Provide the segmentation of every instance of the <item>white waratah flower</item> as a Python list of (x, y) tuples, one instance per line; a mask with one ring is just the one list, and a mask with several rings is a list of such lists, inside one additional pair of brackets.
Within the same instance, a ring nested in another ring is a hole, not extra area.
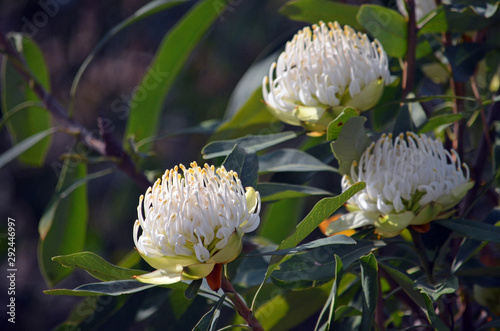
[(390, 84), (390, 75), (387, 56), (378, 40), (370, 42), (366, 34), (358, 33), (349, 26), (342, 27), (337, 23), (321, 23), (305, 28), (297, 33), (291, 41), (287, 42), (285, 50), (270, 68), (269, 76), (264, 77), (262, 88), (265, 101), (273, 115), (285, 122), (294, 125), (302, 125), (310, 130), (325, 131), (329, 122), (338, 116), (345, 107), (350, 106), (360, 111), (368, 109), (376, 105), (382, 95), (384, 84)]
[(435, 219), (451, 216), (453, 212), (452, 208), (463, 198), (468, 190), (473, 186), (473, 182), (469, 180), (469, 170), (466, 164), (460, 164), (459, 156), (454, 150), (448, 151), (444, 149), (442, 142), (423, 135), (418, 136), (412, 133), (407, 133), (406, 138), (402, 133), (394, 141), (391, 134), (382, 136), (376, 143), (372, 143), (362, 155), (358, 163), (353, 161), (350, 176), (345, 175), (342, 180), (342, 186), (344, 191), (355, 182), (362, 181), (366, 182), (366, 188), (351, 198), (348, 202), (346, 207), (351, 212), (344, 215), (338, 220), (330, 225), (328, 234), (366, 225), (375, 225), (375, 232), (386, 237), (391, 237), (398, 234), (409, 225), (424, 225)]
[[(415, 0), (415, 11), (416, 21), (418, 22), (428, 15), (429, 13), (437, 8), (436, 3), (434, 0)], [(403, 16), (408, 17), (408, 13), (406, 9), (405, 2), (404, 0), (397, 0), (397, 5), (398, 9)]]
[[(169, 284), (184, 280), (200, 279), (209, 275), (217, 264), (224, 264), (235, 259), (242, 250), (242, 235), (254, 230), (259, 226), (260, 194), (250, 187), (244, 189), (237, 174), (232, 171), (227, 172), (223, 166), (217, 169), (207, 165), (201, 168), (194, 161), (189, 169), (181, 165), (165, 172), (162, 178), (157, 180), (152, 188), (148, 188), (146, 195), (139, 198), (138, 217), (134, 225), (134, 240), (136, 248), (146, 262), (158, 270), (135, 278), (140, 281), (155, 284)], [(183, 176), (177, 171), (182, 168)], [(139, 228), (143, 230), (139, 237)]]

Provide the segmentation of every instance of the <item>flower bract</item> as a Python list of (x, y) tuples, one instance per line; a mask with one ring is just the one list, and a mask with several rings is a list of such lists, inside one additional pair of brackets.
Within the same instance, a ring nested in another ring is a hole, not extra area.
[[(260, 199), (259, 193), (250, 187), (244, 189), (237, 174), (222, 167), (216, 169), (212, 166), (205, 165), (202, 169), (194, 161), (189, 169), (181, 165), (169, 170), (148, 189), (145, 195), (140, 197), (138, 209), (138, 218), (134, 225), (134, 240), (137, 250), (148, 264), (158, 270), (135, 278), (140, 281), (155, 284), (169, 284), (184, 280), (201, 279), (210, 274), (216, 264), (224, 264), (235, 259), (241, 252), (243, 235), (256, 229), (259, 225)], [(139, 235), (139, 228), (143, 233)], [(183, 174), (179, 173), (179, 167)]]
[(286, 45), (285, 50), (270, 68), (269, 73), (263, 80), (263, 97), (271, 112), (282, 121), (297, 126), (301, 125), (312, 131), (325, 131), (329, 122), (338, 116), (345, 107), (350, 106), (360, 111), (368, 109), (376, 105), (382, 94), (384, 86), (390, 83), (390, 74), (388, 68), (388, 58), (381, 44), (375, 39), (372, 43), (366, 34), (358, 33), (349, 26), (341, 27), (337, 22), (328, 24), (321, 23), (302, 29)]
[(447, 151), (439, 140), (423, 135), (418, 136), (408, 132), (406, 136), (402, 134), (393, 139), (392, 135), (383, 135), (376, 143), (372, 143), (362, 155), (359, 162), (353, 162), (350, 175), (344, 175), (342, 182), (343, 191), (355, 182), (362, 181), (366, 182), (366, 188), (351, 198), (345, 207), (351, 212), (344, 215), (338, 220), (329, 226), (328, 232), (337, 232), (366, 225), (374, 225), (376, 233), (386, 237), (391, 237), (398, 234), (409, 225), (424, 225), (435, 219), (450, 216), (453, 212), (452, 208), (456, 206), (472, 186), (473, 182), (469, 180), (469, 170), (466, 164), (461, 164), (458, 154), (453, 150)]

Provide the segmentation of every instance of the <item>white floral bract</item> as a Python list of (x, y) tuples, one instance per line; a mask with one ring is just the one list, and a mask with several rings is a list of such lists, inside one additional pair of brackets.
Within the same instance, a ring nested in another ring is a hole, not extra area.
[[(157, 180), (152, 188), (148, 189), (145, 196), (141, 196), (138, 208), (138, 218), (134, 226), (134, 242), (138, 251), (149, 264), (160, 270), (150, 277), (137, 277), (142, 281), (154, 283), (166, 283), (186, 279), (204, 278), (211, 271), (216, 263), (223, 264), (235, 259), (240, 253), (242, 245), (241, 236), (256, 229), (259, 225), (260, 199), (259, 193), (250, 187), (245, 191), (237, 174), (222, 167), (216, 169), (212, 166), (205, 165), (202, 169), (194, 161), (188, 169), (181, 165), (165, 172), (162, 178)], [(179, 167), (183, 171), (183, 177), (178, 171)], [(138, 236), (140, 227), (143, 233)]]
[(469, 179), (469, 170), (466, 164), (460, 164), (460, 158), (454, 150), (447, 151), (441, 142), (424, 135), (418, 136), (412, 133), (407, 133), (406, 137), (402, 134), (393, 139), (392, 135), (383, 135), (376, 143), (372, 143), (360, 158), (359, 163), (354, 162), (351, 168), (350, 176), (345, 175), (342, 180), (342, 186), (344, 191), (355, 182), (362, 181), (366, 183), (366, 188), (351, 198), (348, 202), (347, 208), (353, 213), (344, 214), (339, 221), (332, 223), (332, 227), (330, 232), (372, 224), (376, 226), (376, 232), (385, 236), (394, 236), (409, 225), (421, 225), (429, 222), (455, 206), (464, 196), (473, 184)]
[[(287, 42), (285, 50), (279, 57), (277, 62), (273, 63), (267, 76), (263, 80), (263, 96), (272, 113), (281, 120), (292, 125), (315, 124), (321, 121), (324, 127), (336, 117), (327, 113), (337, 106), (351, 106), (359, 110), (366, 110), (374, 106), (378, 101), (382, 93), (384, 84), (390, 83), (390, 76), (387, 56), (381, 45), (377, 40), (370, 42), (366, 34), (358, 33), (349, 26), (342, 27), (336, 22), (326, 24), (320, 21), (319, 25), (305, 28), (297, 33), (291, 41)], [(321, 117), (328, 115), (326, 119)]]

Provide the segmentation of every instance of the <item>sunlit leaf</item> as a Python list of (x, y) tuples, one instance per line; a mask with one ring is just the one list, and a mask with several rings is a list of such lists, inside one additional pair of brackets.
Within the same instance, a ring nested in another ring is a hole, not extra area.
[(371, 328), (373, 318), (376, 307), (379, 294), (378, 281), (378, 267), (376, 259), (374, 255), (371, 253), (368, 255), (360, 258), (361, 279), (363, 298), (363, 309), (362, 313), (361, 329), (366, 330)]
[(43, 291), (45, 294), (54, 295), (83, 296), (94, 296), (107, 295), (116, 296), (125, 294), (129, 294), (148, 289), (158, 285), (147, 284), (134, 280), (119, 280), (115, 281), (93, 283), (82, 285), (74, 289), (56, 289)]
[[(164, 99), (168, 93), (172, 84), (186, 61), (188, 56), (208, 29), (217, 18), (219, 13), (212, 0), (205, 0), (197, 3), (192, 8), (167, 34), (161, 43), (151, 64), (142, 82), (136, 90), (130, 105), (130, 111), (124, 138), (124, 145), (128, 144), (129, 137), (133, 135), (136, 141), (155, 135), (160, 121), (160, 116)], [(142, 152), (147, 151), (152, 144), (142, 145)], [(221, 10), (226, 6), (225, 2), (221, 1), (219, 6)]]
[(327, 139), (330, 140), (336, 140), (338, 137), (342, 128), (344, 125), (349, 119), (358, 115), (355, 109), (351, 107), (346, 107), (339, 116), (328, 125), (327, 134)]
[(236, 144), (250, 153), (259, 151), (297, 137), (299, 133), (293, 132), (284, 132), (280, 133), (263, 135), (249, 135), (245, 137), (231, 140), (215, 141), (208, 144), (203, 148), (202, 152), (204, 159), (210, 159), (215, 157), (228, 155), (233, 149)]
[(82, 251), (85, 243), (87, 224), (88, 211), (87, 188), (86, 181), (76, 187), (70, 185), (86, 177), (87, 170), (85, 164), (78, 164), (69, 168), (69, 162), (66, 162), (60, 178), (60, 183), (61, 190), (55, 192), (39, 223), (39, 227), (40, 239), (38, 248), (39, 264), (42, 272), (49, 286), (53, 286), (71, 273), (72, 269), (66, 268), (51, 260), (53, 256), (66, 255)]
[(259, 191), (262, 202), (273, 201), (285, 199), (302, 197), (312, 195), (325, 195), (329, 196), (333, 194), (332, 193), (321, 189), (309, 186), (299, 185), (286, 184), (282, 183), (269, 183), (259, 183), (257, 186), (257, 191)]
[(223, 294), (217, 303), (212, 307), (208, 313), (203, 316), (203, 317), (193, 329), (193, 331), (212, 331), (216, 329), (217, 322), (220, 316), (221, 311), (226, 295), (227, 294)]
[(365, 117), (353, 117), (347, 121), (342, 128), (340, 133), (336, 141), (332, 142), (331, 146), (334, 154), (339, 163), (339, 172), (341, 175), (350, 173), (352, 163), (359, 160), (366, 149), (371, 143), (371, 141), (366, 134), (364, 126), (366, 119)]
[(295, 149), (288, 148), (284, 149), (281, 149), (259, 156), (259, 172), (263, 173), (270, 172), (305, 172), (326, 171), (337, 172), (337, 169), (327, 165), (309, 154), (305, 152)]
[(382, 6), (368, 4), (370, 5), (362, 5), (357, 16), (358, 21), (366, 30), (370, 35), (379, 40), (382, 44), (384, 49), (389, 56), (396, 57), (402, 57), (406, 54), (407, 46), (407, 24), (406, 20), (399, 12)]
[(146, 271), (122, 268), (108, 262), (101, 257), (91, 252), (81, 252), (73, 254), (53, 257), (52, 260), (66, 267), (73, 268), (80, 268), (85, 270), (90, 274), (101, 281), (124, 280), (129, 280), (134, 276), (146, 273)]
[(284, 6), (280, 8), (280, 13), (293, 20), (308, 22), (312, 24), (316, 24), (320, 21), (329, 22), (337, 21), (340, 25), (348, 25), (357, 30), (361, 30), (362, 26), (357, 21), (356, 16), (359, 10), (358, 6), (323, 0), (295, 0), (287, 2)]

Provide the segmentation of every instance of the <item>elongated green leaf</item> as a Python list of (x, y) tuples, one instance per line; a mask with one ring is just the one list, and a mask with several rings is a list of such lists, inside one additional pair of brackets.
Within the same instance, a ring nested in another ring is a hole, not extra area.
[(361, 281), (363, 292), (363, 306), (361, 326), (361, 330), (369, 330), (371, 327), (377, 303), (377, 299), (379, 294), (378, 281), (378, 267), (376, 259), (374, 255), (371, 253), (368, 255), (360, 258), (361, 276)]
[[(176, 25), (165, 37), (158, 49), (149, 69), (142, 82), (136, 91), (131, 103), (130, 112), (124, 137), (124, 144), (128, 143), (129, 137), (133, 135), (136, 141), (155, 135), (158, 127), (163, 101), (175, 79), (186, 61), (189, 54), (201, 38), (216, 19), (219, 13), (226, 5), (225, 1), (221, 1), (217, 11), (212, 0), (205, 0), (197, 3)], [(147, 151), (152, 144), (142, 145), (142, 151)]]
[(422, 126), (418, 131), (418, 133), (426, 133), (435, 129), (443, 125), (450, 124), (456, 121), (460, 120), (464, 118), (464, 113), (459, 113), (461, 114), (448, 114), (440, 115), (430, 118), (427, 123)]
[[(30, 86), (24, 79), (7, 57), (6, 55), (2, 60), (2, 112), (4, 116), (17, 106), (25, 102), (39, 102), (40, 100)], [(13, 113), (8, 120), (8, 128), (15, 144), (35, 136), (40, 137), (38, 134), (48, 131), (51, 125), (51, 120), (50, 115), (43, 107), (31, 106), (20, 111)], [(16, 33), (9, 35), (9, 40), (13, 42), (15, 49), (25, 58), (28, 70), (32, 73), (36, 80), (48, 91), (50, 91), (50, 76), (43, 55), (41, 51), (34, 41), (20, 34)], [(20, 161), (31, 166), (42, 166), (51, 141), (50, 135), (45, 135), (44, 137), (18, 155)]]
[(79, 164), (73, 167), (69, 167), (69, 162), (67, 161), (61, 173), (60, 182), (58, 186), (64, 188), (60, 191), (56, 191), (48, 207), (41, 218), (39, 225), (40, 239), (38, 248), (39, 264), (42, 272), (49, 286), (53, 286), (71, 273), (72, 269), (66, 268), (51, 260), (52, 256), (66, 255), (82, 251), (85, 243), (88, 213), (87, 187), (86, 182), (78, 187), (73, 189), (67, 194), (61, 194), (73, 183), (85, 177), (87, 170), (85, 164)]
[(196, 279), (198, 280), (194, 280), (189, 284), (184, 292), (184, 295), (186, 299), (191, 300), (196, 296), (202, 284), (202, 279)]
[(352, 163), (359, 160), (366, 149), (370, 145), (371, 141), (367, 136), (364, 128), (364, 124), (366, 121), (366, 117), (353, 117), (347, 121), (342, 128), (337, 140), (331, 144), (333, 152), (339, 163), (339, 173), (343, 175), (350, 173)]
[(245, 187), (256, 187), (259, 169), (259, 164), (257, 156), (255, 153), (248, 153), (242, 148), (237, 145), (233, 148), (232, 152), (228, 155), (222, 165), (228, 170), (233, 170), (238, 174), (244, 188)]
[(418, 33), (418, 35), (422, 35), (428, 33), (434, 33), (445, 32), (448, 28), (448, 24), (446, 18), (446, 13), (443, 6), (440, 6), (432, 12), (428, 14), (426, 18), (420, 21), (418, 25), (420, 26)]
[(405, 291), (414, 302), (422, 308), (426, 309), (427, 307), (425, 300), (420, 292), (414, 288), (414, 283), (412, 279), (402, 272), (384, 263), (378, 263), (396, 283)]
[(1, 168), (11, 161), (25, 152), (29, 149), (36, 146), (42, 140), (56, 132), (58, 130), (55, 128), (51, 128), (47, 130), (39, 132), (23, 140), (15, 145), (4, 153), (0, 155), (0, 168)]
[(303, 253), (292, 256), (280, 264), (278, 268), (272, 272), (271, 276), (274, 283), (282, 287), (295, 289), (306, 288), (317, 285), (315, 282), (323, 283), (332, 279), (335, 272), (336, 264), (334, 257), (336, 254), (342, 261), (343, 267), (347, 268), (358, 261), (363, 256), (381, 247), (385, 246), (385, 242), (375, 241), (360, 240), (356, 245), (332, 245), (322, 246)]
[(94, 296), (107, 295), (116, 296), (133, 293), (148, 289), (158, 285), (147, 284), (134, 280), (118, 280), (116, 281), (93, 283), (82, 285), (74, 289), (56, 289), (43, 291), (45, 294), (52, 295), (86, 296)]
[(287, 148), (278, 150), (259, 156), (259, 173), (274, 172), (305, 172), (326, 171), (337, 172), (337, 169), (327, 165), (309, 154), (300, 150)]
[(277, 255), (282, 256), (290, 254), (295, 254), (309, 250), (321, 247), (330, 245), (351, 244), (356, 244), (355, 240), (347, 236), (343, 235), (335, 235), (329, 237), (315, 240), (308, 243), (291, 248), (279, 250), (270, 251), (262, 252), (256, 252), (246, 255), (246, 257), (262, 256), (269, 255)]
[(340, 25), (349, 25), (356, 30), (361, 30), (362, 26), (357, 21), (356, 17), (360, 7), (341, 3), (323, 0), (296, 0), (287, 2), (284, 6), (280, 8), (280, 13), (293, 20), (308, 22), (312, 24), (317, 24), (319, 21), (330, 22), (338, 21)]
[(426, 306), (425, 308), (427, 313), (427, 316), (432, 325), (436, 331), (449, 331), (449, 329), (446, 325), (436, 313), (435, 310), (433, 303), (429, 296), (425, 293), (421, 293), (421, 295), (425, 302)]
[(458, 290), (459, 286), (459, 281), (456, 276), (452, 275), (444, 281), (440, 283), (436, 284), (429, 284), (423, 281), (417, 281), (415, 285), (419, 289), (423, 292), (427, 294), (434, 302), (438, 300), (441, 295), (446, 294), (454, 293)]
[(216, 329), (217, 322), (220, 316), (221, 311), (226, 295), (227, 294), (223, 294), (219, 300), (210, 310), (207, 314), (205, 314), (195, 327), (194, 326), (193, 331), (212, 331)]
[(439, 220), (435, 222), (455, 232), (467, 237), (478, 240), (483, 241), (488, 241), (498, 243), (500, 243), (500, 227), (481, 222), (468, 220), (464, 219), (455, 219), (451, 220)]
[(126, 19), (115, 26), (105, 34), (92, 50), (80, 67), (73, 81), (70, 92), (71, 97), (74, 98), (78, 85), (83, 74), (92, 60), (93, 60), (96, 55), (110, 39), (124, 29), (141, 20), (161, 11), (162, 11), (177, 5), (186, 1), (187, 0), (172, 1), (174, 0), (154, 0), (139, 8), (136, 12)]
[[(211, 140), (222, 140), (233, 139), (248, 134), (265, 131), (266, 133), (270, 133), (278, 131), (283, 128), (283, 124), (271, 114), (262, 100), (262, 91), (260, 85), (251, 95), (245, 103), (236, 111), (234, 115), (225, 122), (219, 126), (216, 132), (211, 138)], [(268, 70), (269, 66), (268, 64), (266, 71)], [(261, 76), (259, 80), (263, 80)]]
[(488, 243), (468, 238), (464, 238), (454, 259), (451, 268), (452, 273), (456, 273), (462, 266), (465, 263), (479, 251), (483, 247)]
[(298, 224), (295, 232), (281, 243), (278, 247), (279, 250), (294, 247), (311, 233), (319, 224), (333, 213), (355, 194), (365, 188), (365, 182), (360, 182), (353, 185), (339, 196), (330, 198), (325, 198), (318, 202), (307, 216)]
[(339, 116), (328, 125), (327, 134), (327, 139), (330, 140), (336, 140), (338, 137), (342, 128), (344, 125), (349, 119), (358, 115), (355, 109), (351, 107), (346, 107)]
[(122, 268), (108, 262), (101, 257), (91, 252), (81, 252), (73, 254), (61, 256), (56, 256), (51, 259), (56, 262), (57, 262), (66, 267), (73, 268), (80, 268), (85, 270), (94, 277), (102, 281), (123, 280), (129, 280), (134, 276), (146, 273), (146, 271)]
[(324, 190), (309, 186), (297, 185), (278, 183), (259, 183), (257, 186), (257, 191), (259, 191), (262, 202), (270, 201), (307, 196), (312, 195), (332, 195), (332, 193)]
[(369, 32), (371, 36), (378, 39), (382, 44), (384, 49), (389, 56), (396, 57), (402, 57), (406, 54), (407, 44), (407, 23), (404, 17), (397, 11), (381, 6), (369, 4), (371, 5), (362, 5), (358, 13), (357, 18), (358, 22)]
[(327, 310), (329, 311), (328, 318), (326, 324), (322, 330), (328, 331), (334, 319), (336, 313), (335, 312), (336, 301), (338, 286), (342, 277), (343, 271), (343, 265), (341, 260), (339, 256), (335, 255), (335, 261), (336, 265), (335, 267), (334, 282), (331, 290), (330, 295), (321, 312), (316, 325), (315, 330), (318, 330), (323, 316)]
[(249, 135), (245, 137), (231, 140), (215, 141), (208, 144), (202, 149), (203, 158), (208, 159), (214, 158), (220, 156), (226, 156), (231, 152), (236, 144), (243, 148), (248, 152), (256, 152), (264, 149), (292, 139), (297, 137), (299, 133), (293, 132), (282, 132), (282, 133), (263, 135)]

